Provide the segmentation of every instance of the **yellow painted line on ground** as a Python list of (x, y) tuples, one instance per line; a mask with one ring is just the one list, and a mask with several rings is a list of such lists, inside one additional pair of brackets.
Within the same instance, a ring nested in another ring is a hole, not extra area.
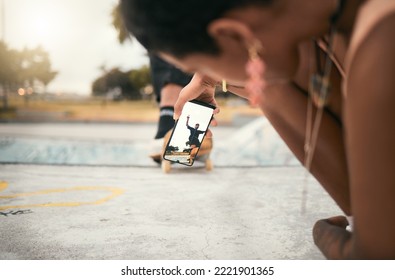
[(7, 188), (8, 184), (6, 182), (2, 181), (0, 181), (0, 192)]
[[(50, 189), (33, 192), (24, 193), (20, 193), (9, 195), (0, 196), (0, 199), (10, 199), (20, 197), (25, 197), (43, 195), (55, 193), (61, 193), (79, 191), (107, 191), (111, 193), (108, 196), (94, 201), (82, 202), (58, 202), (54, 203), (34, 204), (13, 205), (5, 206), (0, 206), (0, 210), (4, 210), (16, 208), (22, 208), (45, 207), (73, 207), (87, 205), (98, 205), (108, 201), (124, 193), (124, 189), (116, 187), (84, 186), (77, 186), (79, 187), (66, 188), (54, 189)], [(8, 183), (0, 180), (0, 192), (4, 190), (8, 187)]]

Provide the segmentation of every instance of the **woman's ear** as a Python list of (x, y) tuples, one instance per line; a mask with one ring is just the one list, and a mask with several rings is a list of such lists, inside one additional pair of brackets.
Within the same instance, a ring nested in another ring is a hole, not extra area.
[(221, 45), (228, 43), (226, 42), (234, 41), (244, 45), (244, 47), (248, 47), (254, 40), (254, 35), (252, 31), (247, 24), (237, 20), (225, 18), (221, 18), (216, 20), (215, 20), (208, 25), (208, 33)]

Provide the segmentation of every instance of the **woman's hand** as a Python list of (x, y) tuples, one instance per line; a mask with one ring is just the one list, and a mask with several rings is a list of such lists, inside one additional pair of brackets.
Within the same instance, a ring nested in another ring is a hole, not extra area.
[[(174, 107), (174, 119), (178, 119), (180, 116), (183, 108), (186, 102), (190, 100), (196, 99), (201, 101), (207, 103), (211, 104), (217, 107), (217, 103), (214, 97), (215, 93), (215, 87), (217, 83), (216, 81), (206, 76), (204, 76), (198, 73), (195, 73), (190, 83), (183, 88), (180, 93), (177, 101)], [(218, 107), (214, 112), (215, 114), (219, 112)]]
[[(196, 99), (201, 101), (207, 103), (211, 104), (215, 106), (214, 114), (219, 113), (219, 109), (216, 101), (214, 96), (215, 94), (215, 87), (217, 83), (216, 81), (206, 76), (200, 75), (202, 74), (195, 73), (190, 83), (183, 88), (180, 93), (177, 101), (174, 107), (174, 114), (173, 118), (177, 120), (180, 116), (183, 108), (186, 102), (190, 100)], [(208, 129), (206, 137), (211, 138), (213, 133)], [(213, 118), (210, 125), (216, 126), (217, 124), (216, 120)]]
[(326, 258), (331, 259), (342, 259), (353, 258), (350, 256), (351, 250), (351, 233), (345, 229), (349, 224), (345, 216), (337, 216), (327, 219), (323, 219), (316, 222), (313, 229), (313, 238), (316, 245), (319, 248)]

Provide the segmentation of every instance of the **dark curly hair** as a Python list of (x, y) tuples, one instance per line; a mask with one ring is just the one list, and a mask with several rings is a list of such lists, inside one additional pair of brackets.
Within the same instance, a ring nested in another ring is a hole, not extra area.
[(213, 39), (207, 32), (207, 27), (210, 22), (224, 14), (225, 12), (238, 7), (242, 7), (254, 4), (263, 5), (269, 5), (274, 0), (120, 0), (121, 13), (127, 30), (151, 53), (161, 52), (165, 52), (181, 58), (188, 54), (199, 52), (211, 54), (218, 54), (219, 50)]

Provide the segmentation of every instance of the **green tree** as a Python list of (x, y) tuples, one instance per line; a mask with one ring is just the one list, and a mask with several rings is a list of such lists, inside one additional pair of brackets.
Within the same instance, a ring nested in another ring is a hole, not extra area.
[[(114, 68), (108, 71), (104, 66), (101, 65), (102, 75), (92, 82), (92, 94), (95, 96), (105, 96), (110, 92), (117, 88), (121, 89), (123, 98), (130, 99), (141, 99), (143, 88), (144, 88), (151, 83), (150, 70), (148, 66), (144, 66), (139, 69), (134, 69), (124, 72), (118, 68)], [(117, 32), (118, 41), (122, 44), (131, 39), (131, 37), (125, 27), (120, 12), (120, 7), (118, 3), (113, 8), (111, 12), (112, 24)]]
[(118, 41), (122, 44), (126, 41), (129, 40), (133, 39), (132, 38), (126, 28), (123, 21), (120, 10), (120, 5), (118, 4), (114, 6), (112, 12), (111, 10), (112, 24), (113, 26), (117, 32)]
[(43, 86), (45, 91), (47, 85), (57, 76), (57, 72), (51, 70), (51, 64), (49, 54), (40, 46), (37, 47), (32, 49), (24, 48), (21, 53), (21, 59), (19, 60), (20, 66), (20, 72), (19, 79), (25, 86), (34, 87), (35, 83), (39, 83)]
[(107, 96), (108, 93), (112, 92), (116, 89), (120, 89), (121, 91), (122, 98), (127, 99), (140, 99), (141, 97), (139, 90), (134, 85), (131, 81), (129, 77), (130, 75), (130, 71), (124, 72), (118, 68), (114, 68), (103, 72), (102, 76), (98, 77), (92, 84), (92, 92), (94, 96)]
[(0, 85), (4, 86), (11, 80), (15, 73), (12, 73), (11, 68), (12, 70), (12, 58), (10, 55), (10, 51), (7, 46), (4, 42), (0, 41), (0, 66), (1, 64), (0, 71)]
[(95, 80), (94, 81), (92, 84), (92, 92), (93, 96), (104, 96), (107, 92), (107, 87), (106, 78), (105, 76), (101, 76)]
[(7, 46), (4, 42), (0, 41), (0, 92), (1, 98), (2, 96), (3, 109), (7, 109), (8, 105), (7, 94), (7, 86), (9, 83), (13, 75), (12, 74), (10, 70), (11, 69), (12, 61), (10, 57), (9, 52), (10, 52)]
[(42, 86), (45, 90), (48, 84), (56, 77), (57, 73), (51, 69), (51, 64), (49, 54), (40, 46), (31, 49), (25, 48), (21, 51), (9, 48), (4, 42), (0, 41), (0, 92), (3, 98), (3, 108), (7, 107), (7, 101), (8, 91), (15, 90), (20, 87), (33, 87), (38, 84)]
[(129, 77), (132, 83), (137, 89), (141, 90), (146, 86), (151, 83), (150, 67), (146, 66), (147, 65), (143, 66), (139, 69), (135, 69), (130, 71), (130, 73)]
[[(118, 40), (120, 44), (124, 44), (127, 40), (133, 40), (126, 28), (123, 21), (120, 10), (120, 5), (118, 4), (113, 7), (111, 14), (112, 18), (112, 24), (115, 29), (117, 33)], [(130, 71), (130, 77), (131, 82), (134, 86), (136, 88), (140, 91), (145, 87), (151, 83), (150, 69), (148, 66), (144, 66), (139, 69), (134, 69)]]

